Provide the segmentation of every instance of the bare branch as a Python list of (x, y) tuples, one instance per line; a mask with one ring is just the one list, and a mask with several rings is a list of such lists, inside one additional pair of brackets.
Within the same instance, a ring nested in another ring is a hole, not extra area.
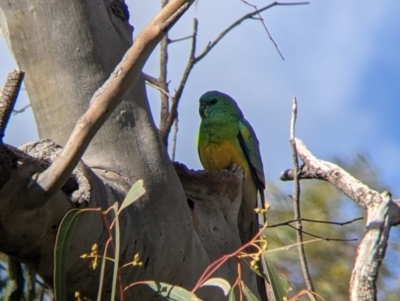
[(358, 217), (360, 218), (356, 218), (349, 221), (343, 222), (326, 221), (320, 220), (308, 219), (306, 218), (294, 219), (279, 223), (274, 224), (270, 224), (266, 227), (269, 228), (273, 228), (281, 226), (288, 225), (294, 222), (298, 221), (302, 221), (316, 223), (321, 223), (335, 225), (339, 225), (341, 226), (353, 223), (353, 222), (358, 221), (363, 219), (363, 217)]
[(75, 167), (91, 140), (111, 113), (117, 106), (139, 76), (144, 65), (151, 53), (171, 26), (177, 21), (193, 2), (193, 0), (172, 0), (149, 24), (138, 36), (110, 77), (96, 92), (92, 98), (88, 109), (82, 117), (78, 121), (61, 154), (47, 170), (40, 174), (37, 180), (38, 185), (32, 185), (29, 187), (34, 187), (31, 192), (36, 194), (32, 199), (36, 199), (37, 206), (41, 205), (64, 184)]
[(159, 88), (160, 84), (159, 85), (159, 80), (156, 78), (148, 74), (143, 72), (143, 77), (147, 83), (151, 83), (150, 84)]
[[(263, 18), (260, 13), (260, 12), (257, 13), (258, 17), (258, 20), (260, 20), (269, 38), (274, 45), (278, 53), (282, 59), (283, 60), (285, 60), (283, 55), (280, 50), (277, 44), (270, 33), (267, 27)], [(239, 0), (248, 5), (252, 7), (256, 10), (258, 10), (257, 6), (250, 3), (244, 0)], [(256, 19), (255, 17), (254, 19)]]
[(169, 37), (167, 41), (168, 43), (169, 44), (170, 44), (186, 40), (190, 39), (194, 36), (193, 35), (189, 35), (181, 38), (173, 39), (169, 39)]
[(19, 91), (21, 86), (24, 75), (24, 72), (17, 70), (11, 70), (8, 75), (3, 89), (0, 94), (0, 144), (2, 143), (2, 139), (4, 136), (5, 131), (12, 111), (18, 96)]
[[(159, 86), (163, 91), (165, 91), (169, 94), (167, 79), (168, 51), (168, 34), (167, 32), (160, 42), (160, 49), (159, 72), (159, 76), (158, 80)], [(169, 111), (169, 101), (168, 96), (161, 92), (160, 95), (161, 104), (160, 111), (160, 125), (163, 124), (168, 117)], [(161, 8), (163, 8), (168, 4), (169, 0), (161, 0)], [(166, 147), (168, 143), (168, 139), (164, 140), (163, 141)]]
[(193, 21), (193, 28), (192, 43), (188, 61), (181, 80), (179, 85), (172, 100), (172, 102), (168, 117), (164, 122), (160, 124), (160, 134), (162, 141), (168, 140), (168, 136), (170, 132), (171, 128), (176, 116), (177, 112), (178, 105), (181, 97), (188, 78), (191, 71), (195, 63), (195, 55), (197, 39), (198, 21), (196, 18)]
[[(325, 161), (316, 158), (299, 138), (295, 138), (297, 152), (300, 158), (304, 163), (302, 170), (307, 177), (307, 179), (311, 178), (324, 180), (332, 184), (356, 202), (365, 209), (373, 203), (380, 202), (380, 195), (378, 192), (371, 189), (369, 187), (353, 177), (344, 170), (335, 164)], [(293, 171), (285, 171), (281, 176), (281, 180), (292, 180)]]
[[(350, 300), (376, 300), (377, 293), (376, 288), (376, 282), (378, 275), (378, 271), (385, 254), (390, 227), (400, 223), (400, 211), (399, 202), (392, 200), (390, 193), (386, 192), (380, 194), (359, 181), (338, 166), (332, 163), (317, 159), (313, 155), (299, 139), (295, 138), (295, 143), (297, 152), (304, 163), (302, 170), (308, 178), (313, 178), (327, 181), (333, 185), (351, 198), (358, 204), (367, 210), (367, 218), (366, 233), (358, 249), (356, 260), (350, 283)], [(289, 180), (297, 174), (296, 170), (286, 171), (282, 174), (281, 178), (285, 180)]]
[(162, 89), (160, 84), (159, 79), (156, 78), (148, 74), (144, 73), (143, 72), (143, 76), (145, 80), (146, 84), (155, 89), (159, 91), (165, 95), (172, 100), (173, 96), (171, 96), (168, 92), (163, 89)]
[(306, 218), (294, 219), (283, 222), (270, 225), (267, 226), (267, 228), (274, 228), (282, 226), (288, 226), (292, 228), (297, 231), (301, 231), (302, 233), (313, 237), (322, 239), (328, 241), (355, 241), (359, 240), (357, 238), (351, 239), (346, 239), (332, 238), (319, 236), (303, 230), (303, 229), (300, 230), (296, 227), (291, 225), (291, 223), (301, 221), (317, 223), (322, 223), (326, 224), (339, 225), (341, 226), (353, 223), (353, 222), (364, 219), (361, 217), (344, 222), (339, 222), (327, 221), (308, 219)]
[(165, 95), (169, 98), (171, 99), (174, 97), (172, 96), (166, 91), (159, 87), (160, 86), (155, 85), (152, 83), (146, 80), (146, 84), (151, 87), (159, 91)]
[(302, 5), (309, 4), (309, 2), (298, 2), (288, 3), (274, 2), (254, 11), (246, 14), (234, 22), (219, 34), (216, 39), (209, 43), (200, 55), (196, 57), (196, 63), (201, 60), (204, 56), (206, 56), (211, 49), (215, 47), (222, 38), (233, 29), (247, 19), (252, 19), (255, 15), (259, 15), (262, 12), (266, 10), (275, 6), (283, 6)]
[(350, 283), (350, 300), (354, 301), (359, 300), (377, 300), (377, 295), (376, 284), (379, 268), (384, 257), (387, 246), (387, 242), (389, 237), (390, 227), (389, 207), (392, 202), (391, 195), (387, 192), (383, 192), (381, 195), (382, 202), (373, 204), (370, 208), (369, 207), (366, 228), (366, 233), (358, 248), (357, 255)]
[(363, 217), (359, 217), (345, 222), (342, 222), (326, 221), (320, 220), (316, 220), (304, 218), (302, 218), (302, 221), (308, 222), (319, 223), (329, 224), (334, 225), (338, 225), (342, 226), (350, 224), (357, 221), (363, 220)]
[(179, 101), (181, 97), (188, 78), (191, 71), (195, 63), (195, 54), (197, 42), (198, 24), (198, 20), (195, 18), (193, 21), (193, 31), (191, 48), (187, 65), (177, 90), (176, 89), (175, 98), (175, 104), (172, 105), (171, 111), (173, 112), (173, 108), (177, 109), (177, 106)]
[(26, 109), (31, 107), (31, 104), (28, 104), (19, 109), (15, 109), (12, 111), (14, 116), (15, 115), (16, 115), (20, 113), (23, 113)]
[[(357, 241), (358, 239), (359, 238), (348, 239), (344, 239), (334, 238), (324, 237), (314, 234), (313, 234), (302, 229), (301, 230), (294, 226), (289, 224), (288, 226), (293, 229), (297, 231), (297, 233), (300, 232), (303, 234), (309, 235), (309, 236), (322, 239), (322, 240), (331, 241), (343, 241), (341, 242)], [(303, 240), (302, 243), (303, 245)]]
[[(295, 125), (297, 117), (297, 100), (294, 95), (293, 99), (291, 119), (290, 128), (290, 142), (292, 150), (293, 172), (294, 170), (293, 198), (292, 196), (293, 203), (294, 217), (296, 226), (294, 227), (290, 225), (289, 226), (297, 230), (296, 233), (297, 246), (299, 255), (300, 263), (305, 281), (308, 291), (314, 291), (314, 290), (306, 258), (305, 253), (303, 242), (303, 237), (302, 235), (303, 231), (301, 222), (300, 197), (300, 185), (298, 175), (299, 169), (299, 165), (295, 139)], [(310, 235), (315, 237), (315, 235)]]
[[(366, 209), (376, 203), (381, 203), (381, 198), (380, 193), (371, 189), (366, 185), (356, 179), (347, 172), (335, 164), (316, 158), (301, 140), (295, 137), (297, 152), (300, 158), (304, 163), (300, 170), (299, 179), (318, 179), (326, 181), (330, 183), (362, 207)], [(389, 212), (391, 224), (393, 226), (400, 224), (400, 200), (395, 200), (390, 203), (390, 208)], [(287, 170), (281, 173), (280, 179), (284, 181), (294, 180), (294, 175), (293, 170)]]

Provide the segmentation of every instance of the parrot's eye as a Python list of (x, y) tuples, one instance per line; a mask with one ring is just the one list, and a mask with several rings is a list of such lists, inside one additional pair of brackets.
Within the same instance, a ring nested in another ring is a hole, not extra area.
[(210, 105), (212, 105), (216, 104), (218, 100), (216, 99), (211, 99), (209, 102)]

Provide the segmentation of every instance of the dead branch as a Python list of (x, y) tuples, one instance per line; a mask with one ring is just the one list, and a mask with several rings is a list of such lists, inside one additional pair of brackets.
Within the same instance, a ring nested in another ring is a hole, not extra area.
[(363, 239), (358, 248), (356, 259), (350, 282), (350, 300), (354, 301), (359, 300), (377, 300), (377, 294), (376, 283), (378, 276), (379, 268), (385, 255), (391, 224), (390, 226), (389, 208), (392, 201), (390, 193), (384, 191), (381, 195), (382, 202), (373, 204), (368, 210), (368, 214), (366, 228), (366, 232)]
[[(299, 177), (309, 179), (320, 179), (328, 182), (340, 190), (359, 205), (367, 210), (367, 216), (366, 233), (358, 248), (357, 255), (350, 283), (350, 300), (376, 300), (377, 293), (376, 288), (376, 283), (380, 266), (385, 254), (390, 227), (400, 224), (400, 209), (399, 202), (392, 200), (390, 193), (384, 192), (381, 194), (376, 191), (371, 189), (338, 166), (332, 163), (318, 159), (312, 154), (300, 139), (295, 138), (296, 148), (298, 154), (304, 164), (301, 168)], [(295, 170), (286, 170), (281, 175), (281, 180), (293, 180), (295, 174)]]
[(306, 218), (294, 219), (279, 223), (273, 224), (269, 224), (267, 228), (272, 228), (290, 224), (299, 220), (307, 222), (316, 223), (320, 223), (334, 225), (339, 225), (341, 226), (353, 223), (353, 222), (358, 221), (363, 219), (363, 217), (358, 217), (360, 218), (356, 218), (349, 221), (343, 222), (338, 222), (330, 221), (318, 220), (310, 219)]
[[(268, 225), (267, 228), (274, 228), (284, 226), (288, 226), (299, 232), (317, 238), (328, 241), (355, 241), (359, 240), (357, 238), (351, 239), (344, 239), (334, 238), (324, 237), (305, 231), (302, 229), (300, 229), (296, 226), (290, 225), (293, 223), (300, 221), (315, 223), (320, 223), (334, 225), (339, 225), (341, 226), (353, 223), (353, 222), (358, 221), (364, 219), (361, 217), (344, 222), (340, 222), (328, 221), (310, 219), (304, 218), (294, 219), (279, 223)], [(303, 245), (303, 240), (302, 243)]]
[(193, 28), (192, 41), (191, 48), (188, 61), (177, 90), (175, 92), (175, 96), (171, 99), (172, 103), (168, 116), (160, 122), (160, 136), (165, 145), (167, 145), (168, 137), (173, 123), (176, 117), (178, 105), (181, 97), (188, 78), (192, 69), (193, 69), (195, 62), (195, 55), (197, 39), (198, 21), (196, 18), (193, 21)]
[[(296, 227), (290, 224), (287, 226), (295, 230), (297, 231), (295, 232), (300, 232), (303, 234), (305, 234), (315, 238), (318, 238), (327, 241), (339, 241), (343, 242), (356, 241), (359, 239), (357, 238), (349, 239), (345, 239), (326, 237), (314, 234), (310, 232), (306, 231), (302, 229), (300, 230)], [(303, 243), (303, 240), (302, 241)]]
[(196, 57), (196, 63), (202, 59), (202, 58), (208, 54), (208, 52), (218, 44), (226, 34), (227, 34), (233, 29), (247, 19), (251, 19), (256, 15), (260, 14), (262, 12), (275, 6), (285, 6), (302, 5), (309, 4), (309, 2), (298, 2), (286, 3), (276, 2), (276, 1), (272, 3), (254, 11), (246, 14), (234, 22), (219, 34), (216, 39), (209, 43), (200, 55)]
[(24, 76), (24, 72), (17, 70), (12, 70), (8, 75), (3, 89), (0, 94), (0, 144), (2, 143), (2, 139), (4, 136), (5, 130), (12, 112), (19, 93), (22, 82)]
[(145, 80), (146, 84), (159, 91), (165, 95), (169, 98), (172, 99), (173, 97), (168, 92), (161, 88), (161, 84), (160, 84), (158, 79), (148, 74), (144, 73), (143, 72), (143, 76)]
[[(381, 203), (381, 195), (376, 191), (371, 189), (366, 185), (356, 179), (347, 172), (335, 164), (316, 158), (301, 140), (295, 137), (297, 153), (304, 164), (301, 168), (299, 178), (302, 179), (318, 179), (326, 181), (330, 183), (337, 188), (363, 208), (366, 209), (376, 203)], [(398, 200), (390, 202), (390, 212), (389, 210), (391, 225), (394, 226), (400, 224), (400, 204)], [(283, 181), (289, 181), (293, 180), (293, 170), (287, 170), (282, 173), (280, 179)]]

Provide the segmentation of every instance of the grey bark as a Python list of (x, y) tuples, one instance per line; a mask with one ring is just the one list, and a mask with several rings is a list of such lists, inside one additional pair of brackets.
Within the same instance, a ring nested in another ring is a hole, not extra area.
[[(0, 251), (12, 256), (34, 268), (48, 283), (52, 284), (53, 268), (53, 252), (56, 230), (64, 214), (73, 207), (101, 207), (105, 209), (117, 201), (121, 201), (133, 182), (143, 178), (146, 194), (140, 200), (126, 210), (121, 217), (122, 232), (121, 263), (131, 262), (134, 254), (139, 253), (146, 267), (124, 270), (123, 277), (125, 284), (143, 279), (163, 281), (191, 288), (207, 265), (215, 258), (239, 246), (237, 233), (231, 233), (232, 220), (224, 220), (224, 215), (217, 216), (214, 222), (224, 230), (219, 233), (209, 229), (200, 229), (194, 224), (181, 183), (160, 140), (150, 112), (143, 79), (132, 84), (132, 89), (101, 129), (89, 146), (70, 181), (41, 207), (28, 211), (23, 204), (30, 198), (26, 193), (27, 185), (32, 185), (32, 175), (47, 168), (59, 151), (59, 147), (47, 141), (24, 146), (21, 151), (7, 146), (0, 146)], [(50, 139), (60, 145), (64, 144), (80, 116), (86, 111), (89, 99), (110, 74), (132, 42), (129, 24), (114, 14), (109, 1), (94, 0), (86, 1), (0, 0), (0, 23), (3, 34), (20, 69), (26, 72), (25, 83), (38, 128), (40, 138)], [(84, 253), (88, 253), (93, 242), (100, 244), (100, 254), (107, 238), (107, 232), (100, 217), (95, 214), (86, 214), (79, 222), (72, 241), (67, 264), (68, 297), (72, 298), (74, 291), (80, 291), (82, 295), (94, 300), (97, 290), (98, 270), (93, 271), (88, 268), (88, 262), (78, 257)], [(151, 300), (155, 297), (145, 286), (137, 286), (127, 292), (126, 299)], [(202, 295), (208, 300), (221, 300), (221, 292), (217, 289), (202, 290)], [(220, 274), (228, 279), (232, 278), (230, 272), (234, 263), (229, 263)], [(226, 239), (227, 243), (220, 247), (207, 245), (210, 240)], [(245, 280), (256, 294), (254, 277), (247, 273)], [(232, 202), (232, 197), (218, 192), (219, 199)], [(106, 289), (110, 285), (111, 267), (106, 272)], [(109, 293), (108, 288), (104, 294), (105, 299)]]

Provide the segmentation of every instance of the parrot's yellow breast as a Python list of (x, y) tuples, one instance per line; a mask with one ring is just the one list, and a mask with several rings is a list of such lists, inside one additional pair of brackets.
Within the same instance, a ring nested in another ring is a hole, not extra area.
[(201, 145), (199, 147), (199, 153), (200, 159), (205, 170), (214, 171), (220, 171), (229, 168), (232, 164), (236, 164), (242, 167), (245, 172), (245, 176), (249, 174), (250, 172), (249, 166), (242, 150), (238, 144), (233, 143), (229, 141), (222, 141), (217, 144)]

